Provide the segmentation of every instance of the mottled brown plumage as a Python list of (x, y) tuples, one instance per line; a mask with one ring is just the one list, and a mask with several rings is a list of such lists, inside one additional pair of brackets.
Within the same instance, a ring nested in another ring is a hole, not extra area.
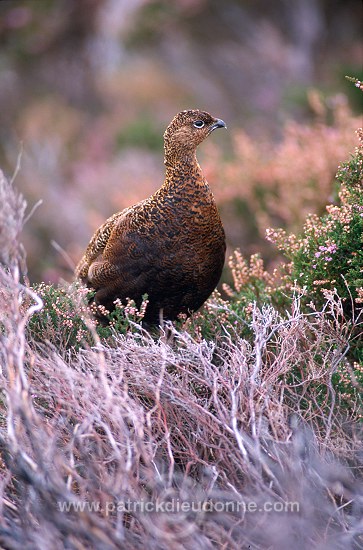
[(199, 308), (214, 290), (221, 276), (225, 255), (225, 235), (214, 197), (196, 159), (196, 148), (214, 129), (225, 126), (224, 121), (212, 117), (209, 113), (197, 110), (187, 110), (176, 115), (166, 130), (164, 136), (166, 174), (164, 183), (151, 197), (110, 217), (96, 232), (90, 242), (82, 259), (76, 269), (76, 276), (96, 291), (95, 301), (110, 310), (114, 309), (113, 301), (118, 298), (123, 302), (130, 297), (139, 305), (143, 294), (148, 294), (149, 302), (144, 320), (149, 323), (158, 323), (160, 319), (175, 320), (180, 313), (188, 315)]

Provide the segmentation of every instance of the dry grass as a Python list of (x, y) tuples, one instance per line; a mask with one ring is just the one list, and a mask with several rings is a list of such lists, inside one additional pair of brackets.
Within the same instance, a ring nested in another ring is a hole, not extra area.
[[(253, 337), (248, 341), (236, 334), (233, 338), (225, 336), (215, 342), (197, 341), (189, 334), (171, 329), (156, 340), (139, 328), (135, 335), (118, 336), (108, 345), (95, 339), (95, 347), (74, 352), (54, 348), (50, 342), (37, 343), (27, 340), (25, 330), (28, 319), (42, 306), (41, 300), (20, 282), (18, 232), (24, 212), (23, 204), (10, 185), (1, 178), (0, 193), (11, 211), (0, 209), (1, 232), (10, 219), (9, 238), (4, 238), (0, 274), (0, 343), (2, 400), (0, 441), (2, 454), (1, 475), (0, 545), (5, 549), (74, 549), (152, 548), (156, 549), (235, 548), (319, 548), (363, 548), (363, 505), (361, 427), (356, 421), (357, 413), (348, 418), (340, 411), (332, 385), (333, 372), (343, 360), (350, 339), (347, 328), (330, 320), (339, 314), (335, 305), (309, 317), (300, 313), (298, 296), (291, 313), (283, 318), (271, 307), (253, 309), (250, 327)], [(172, 512), (156, 510), (168, 505), (175, 508)]]

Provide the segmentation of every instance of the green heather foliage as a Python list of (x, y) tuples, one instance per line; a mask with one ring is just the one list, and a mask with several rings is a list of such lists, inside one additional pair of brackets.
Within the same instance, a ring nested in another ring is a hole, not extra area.
[[(284, 230), (268, 230), (268, 237), (290, 261), (288, 268), (290, 274), (285, 279), (288, 284), (296, 286), (301, 291), (306, 309), (315, 310), (323, 307), (327, 300), (333, 300), (338, 296), (342, 303), (342, 316), (359, 326), (362, 321), (363, 289), (363, 132), (361, 128), (357, 133), (360, 140), (360, 144), (351, 159), (340, 166), (336, 177), (339, 187), (337, 204), (331, 204), (326, 207), (326, 213), (319, 217), (315, 215), (309, 216), (300, 235), (287, 234)], [(363, 362), (363, 347), (358, 333), (362, 331), (357, 331), (356, 339), (352, 344), (352, 355), (358, 362)]]
[(92, 344), (92, 339), (85, 317), (87, 310), (86, 302), (89, 291), (77, 283), (67, 287), (48, 285), (41, 283), (32, 287), (32, 289), (43, 302), (43, 307), (30, 318), (27, 327), (29, 338), (37, 342), (50, 342), (57, 347), (73, 348), (78, 349), (81, 344)]
[(70, 285), (58, 286), (43, 284), (35, 285), (31, 288), (43, 302), (43, 307), (30, 318), (27, 327), (30, 338), (37, 342), (48, 341), (57, 347), (77, 350), (83, 347), (94, 345), (99, 338), (107, 340), (116, 334), (124, 334), (135, 331), (142, 320), (147, 303), (147, 294), (144, 298), (139, 311), (131, 299), (125, 306), (118, 301), (115, 302), (115, 309), (111, 313), (103, 308), (92, 303), (93, 292), (86, 288), (77, 281)]
[[(276, 243), (278, 247), (291, 261), (291, 281), (296, 281), (298, 286), (305, 290), (306, 298), (320, 306), (324, 302), (327, 291), (337, 292), (340, 297), (358, 311), (361, 307), (363, 287), (363, 150), (361, 144), (351, 159), (340, 167), (336, 177), (340, 185), (338, 204), (327, 205), (327, 213), (320, 217), (316, 216), (309, 216), (300, 235), (288, 235), (282, 230), (268, 232), (269, 239)], [(359, 133), (361, 140), (363, 133)]]

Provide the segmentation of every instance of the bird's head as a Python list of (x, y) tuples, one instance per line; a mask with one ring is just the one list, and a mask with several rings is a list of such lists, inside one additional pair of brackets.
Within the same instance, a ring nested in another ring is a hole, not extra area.
[(211, 132), (218, 128), (226, 127), (225, 121), (212, 117), (208, 112), (197, 110), (186, 110), (177, 114), (173, 119), (165, 131), (164, 136), (165, 162), (168, 164), (174, 161), (182, 160), (189, 157), (194, 154), (197, 147)]

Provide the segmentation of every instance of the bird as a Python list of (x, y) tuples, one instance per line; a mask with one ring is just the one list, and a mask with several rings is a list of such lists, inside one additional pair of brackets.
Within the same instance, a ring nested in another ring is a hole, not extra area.
[(102, 306), (109, 311), (114, 310), (116, 299), (123, 304), (132, 299), (137, 307), (141, 306), (143, 296), (147, 293), (148, 301), (143, 320), (146, 325), (160, 325), (164, 321), (173, 321), (182, 316), (186, 318), (199, 309), (215, 289), (220, 279), (225, 261), (226, 245), (225, 233), (215, 199), (196, 157), (196, 149), (215, 129), (227, 127), (224, 121), (198, 109), (189, 109), (178, 113), (167, 127), (164, 134), (164, 151), (165, 179), (160, 188), (148, 198), (111, 216), (96, 230), (75, 270), (75, 277), (95, 292), (93, 299), (97, 306)]

